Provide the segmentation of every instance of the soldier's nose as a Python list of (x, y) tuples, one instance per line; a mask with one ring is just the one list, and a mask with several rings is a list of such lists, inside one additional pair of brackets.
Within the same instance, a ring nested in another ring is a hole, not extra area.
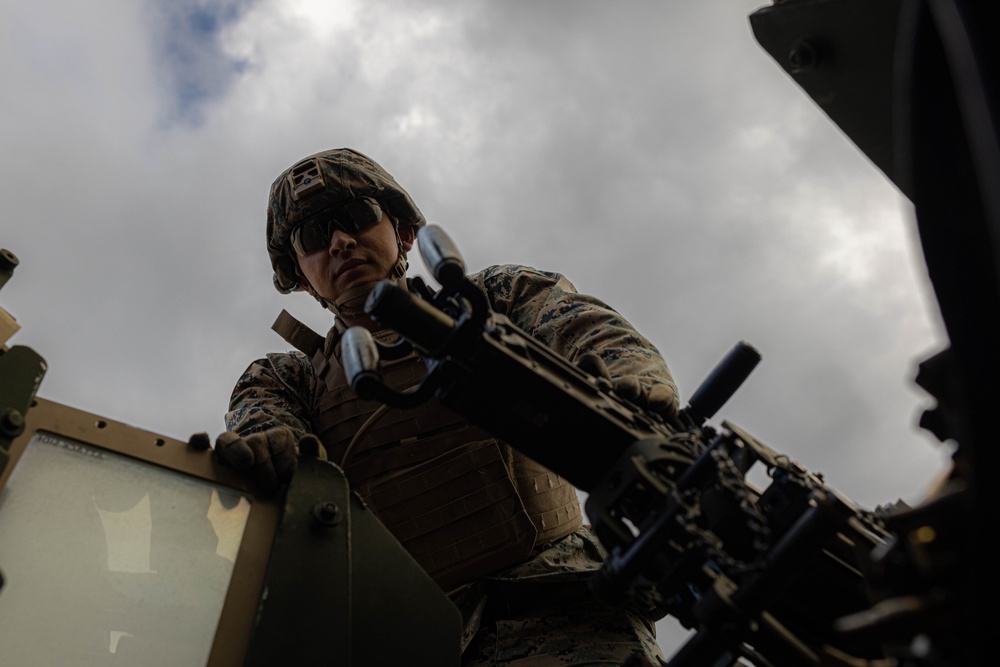
[(353, 236), (342, 230), (338, 229), (334, 231), (331, 237), (329, 248), (329, 252), (334, 255), (338, 254), (341, 251), (356, 247), (357, 243)]

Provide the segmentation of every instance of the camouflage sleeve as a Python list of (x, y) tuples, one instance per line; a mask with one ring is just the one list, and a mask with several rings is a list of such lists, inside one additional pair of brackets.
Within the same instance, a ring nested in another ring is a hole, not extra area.
[(312, 365), (304, 354), (294, 351), (290, 353), (273, 353), (252, 363), (238, 380), (230, 399), (229, 410), (225, 416), (227, 429), (242, 435), (263, 431), (278, 426), (291, 427), (299, 438), (311, 430), (310, 419), (312, 402), (315, 391), (315, 375)]
[(620, 314), (599, 299), (577, 292), (573, 284), (562, 275), (514, 265), (491, 266), (470, 278), (485, 292), (495, 311), (504, 314), (521, 329), (574, 364), (582, 353), (594, 352), (604, 360), (613, 378), (636, 375), (649, 383), (665, 383), (672, 387), (676, 396), (677, 389), (666, 363), (657, 349)]

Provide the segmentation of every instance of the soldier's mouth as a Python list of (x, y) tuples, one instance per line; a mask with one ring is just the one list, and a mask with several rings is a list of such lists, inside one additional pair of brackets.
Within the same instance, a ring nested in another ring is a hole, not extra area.
[(349, 259), (340, 266), (336, 272), (336, 277), (339, 277), (352, 270), (367, 263), (361, 259)]

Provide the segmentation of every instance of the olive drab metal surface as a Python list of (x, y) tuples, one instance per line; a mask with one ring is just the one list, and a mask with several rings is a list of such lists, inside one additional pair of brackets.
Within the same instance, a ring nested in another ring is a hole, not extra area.
[(893, 130), (893, 64), (901, 0), (811, 0), (785, 3), (760, 9), (749, 16), (754, 36), (762, 47), (844, 132), (881, 171), (905, 194), (909, 194), (909, 188), (899, 171), (895, 147), (896, 137)]
[(388, 665), (404, 660), (407, 665), (442, 667), (460, 664), (461, 615), (447, 597), (351, 490), (341, 469), (330, 462), (301, 457), (286, 498), (280, 536), (272, 554), (266, 595), (262, 600), (247, 663), (248, 667), (264, 667), (277, 664)]

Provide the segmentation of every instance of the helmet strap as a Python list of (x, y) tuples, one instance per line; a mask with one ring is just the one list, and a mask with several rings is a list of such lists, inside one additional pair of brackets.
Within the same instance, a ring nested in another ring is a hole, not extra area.
[(368, 295), (377, 283), (365, 283), (346, 292), (340, 295), (335, 301), (331, 302), (325, 299), (321, 299), (326, 308), (330, 310), (335, 314), (343, 318), (353, 319), (364, 315), (364, 304)]

